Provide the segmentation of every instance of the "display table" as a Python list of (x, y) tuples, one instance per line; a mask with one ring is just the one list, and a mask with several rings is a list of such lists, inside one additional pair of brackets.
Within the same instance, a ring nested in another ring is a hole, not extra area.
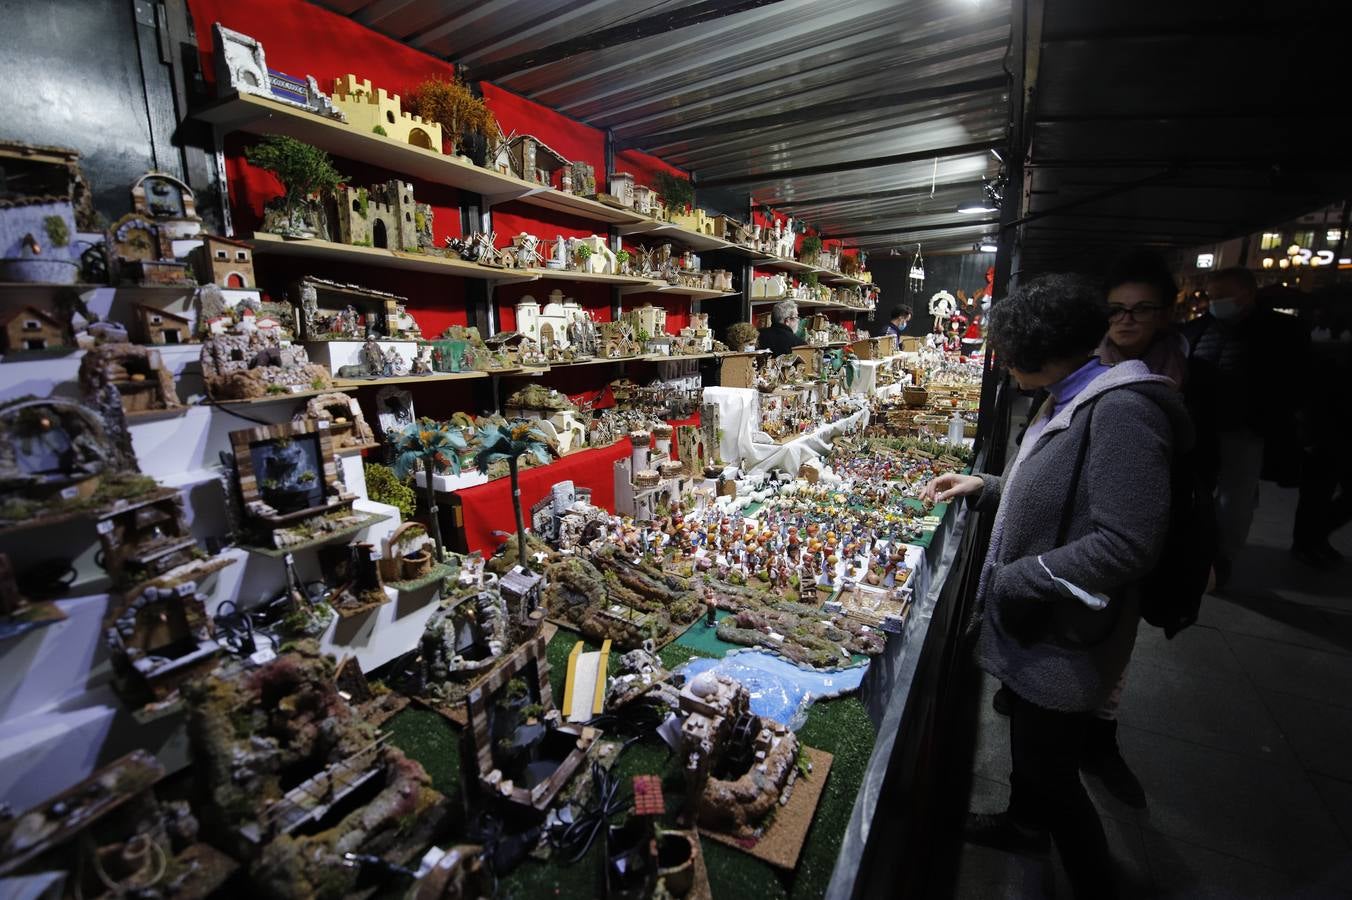
[(754, 427), (758, 420), (759, 392), (753, 389), (741, 388), (709, 387), (704, 390), (704, 402), (718, 405), (722, 435), (719, 452), (724, 461), (738, 466), (744, 471), (762, 471), (777, 467), (795, 474), (803, 462), (821, 457), (829, 448), (831, 438), (860, 430), (868, 424), (869, 411), (865, 408), (836, 422), (825, 424), (784, 443), (756, 439)]
[(851, 394), (859, 396), (872, 396), (879, 395), (891, 385), (880, 388), (877, 383), (877, 373), (881, 367), (892, 364), (896, 360), (902, 358), (901, 353), (884, 359), (876, 359), (858, 360), (856, 374), (850, 389)]

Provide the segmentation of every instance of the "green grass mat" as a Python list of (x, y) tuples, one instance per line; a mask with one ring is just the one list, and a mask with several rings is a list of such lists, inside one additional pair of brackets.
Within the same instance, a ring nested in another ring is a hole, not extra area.
[[(854, 696), (814, 703), (798, 736), (804, 744), (832, 753), (835, 757), (820, 804), (795, 872), (782, 872), (746, 854), (709, 840), (703, 843), (714, 898), (810, 900), (824, 895), (876, 736), (862, 704)], [(459, 730), (438, 714), (411, 707), (385, 725), (393, 743), (426, 767), (437, 789), (448, 795), (457, 809), (451, 840), (464, 839), (459, 783)], [(529, 860), (500, 881), (498, 897), (519, 900), (542, 897), (583, 900), (602, 896), (601, 871), (602, 839), (598, 839), (585, 857), (571, 866), (556, 858), (547, 863)], [(678, 762), (656, 736), (626, 748), (615, 766), (626, 786), (631, 775), (649, 773), (662, 774), (669, 814), (680, 802), (682, 783)], [(546, 647), (556, 701), (562, 698), (568, 655), (579, 636), (562, 629)], [(673, 668), (693, 656), (723, 656), (714, 644), (694, 634), (691, 644), (678, 639), (658, 653), (665, 665)], [(619, 654), (611, 653), (611, 666)]]

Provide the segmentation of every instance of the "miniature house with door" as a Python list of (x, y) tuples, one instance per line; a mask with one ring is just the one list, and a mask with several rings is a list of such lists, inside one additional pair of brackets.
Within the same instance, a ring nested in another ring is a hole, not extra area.
[(609, 175), (609, 194), (623, 207), (632, 209), (634, 206), (635, 180), (632, 174), (624, 172), (614, 172)]
[(403, 112), (399, 94), (391, 95), (383, 88), (373, 90), (370, 79), (358, 79), (353, 75), (349, 74), (335, 79), (332, 100), (334, 107), (343, 112), (351, 126), (362, 133), (382, 135), (396, 141), (440, 153), (442, 148), (442, 126), (438, 123), (424, 121), (421, 117)]
[(587, 725), (564, 725), (552, 697), (544, 637), (541, 633), (522, 644), (470, 690), (466, 703), (468, 721), (462, 758), (466, 772), (485, 800), (497, 799), (521, 811), (543, 813), (587, 758), (590, 749), (602, 732)]
[(136, 308), (140, 331), (140, 338), (143, 343), (157, 346), (176, 345), (190, 343), (193, 337), (191, 323), (188, 318), (157, 307), (137, 303)]
[(64, 326), (52, 315), (34, 306), (24, 306), (11, 311), (0, 319), (3, 324), (4, 348), (5, 352), (59, 350), (67, 348), (69, 344)]
[(371, 335), (381, 338), (393, 338), (406, 313), (404, 297), (352, 284), (344, 284), (307, 275), (295, 285), (292, 292), (299, 308), (302, 339), (306, 341), (360, 341)]
[(532, 295), (525, 295), (516, 305), (516, 329), (536, 342), (543, 353), (552, 348), (565, 349), (570, 346), (570, 334), (576, 332), (578, 325), (586, 320), (586, 315), (576, 300), (570, 297), (565, 298), (561, 290), (555, 289), (549, 296), (548, 301), (542, 308)]
[(193, 251), (193, 261), (198, 282), (204, 284), (215, 284), (227, 289), (249, 289), (257, 287), (253, 266), (251, 245), (245, 242), (212, 235), (205, 235), (201, 246)]

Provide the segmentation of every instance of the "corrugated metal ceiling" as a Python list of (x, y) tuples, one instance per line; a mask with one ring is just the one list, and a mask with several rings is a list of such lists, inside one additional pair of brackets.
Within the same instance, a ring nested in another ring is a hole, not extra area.
[(755, 202), (788, 210), (832, 235), (873, 250), (923, 242), (927, 250), (968, 247), (990, 228), (956, 212), (957, 203), (980, 195), (980, 178), (995, 176), (999, 163), (987, 148), (1004, 145), (1008, 114), (1004, 64), (1009, 36), (1009, 0), (852, 0), (832, 4), (817, 0), (629, 0), (322, 0), (322, 4), (414, 47), (466, 66), (470, 79), (487, 72), (493, 82), (595, 126), (610, 129), (618, 146), (646, 149), (694, 172), (699, 183), (746, 192)]

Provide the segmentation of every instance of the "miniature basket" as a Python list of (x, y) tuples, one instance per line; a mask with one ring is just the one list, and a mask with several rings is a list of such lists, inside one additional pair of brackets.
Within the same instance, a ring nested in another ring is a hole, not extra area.
[(903, 402), (909, 407), (924, 407), (928, 402), (928, 391), (922, 387), (905, 387), (902, 392)]

